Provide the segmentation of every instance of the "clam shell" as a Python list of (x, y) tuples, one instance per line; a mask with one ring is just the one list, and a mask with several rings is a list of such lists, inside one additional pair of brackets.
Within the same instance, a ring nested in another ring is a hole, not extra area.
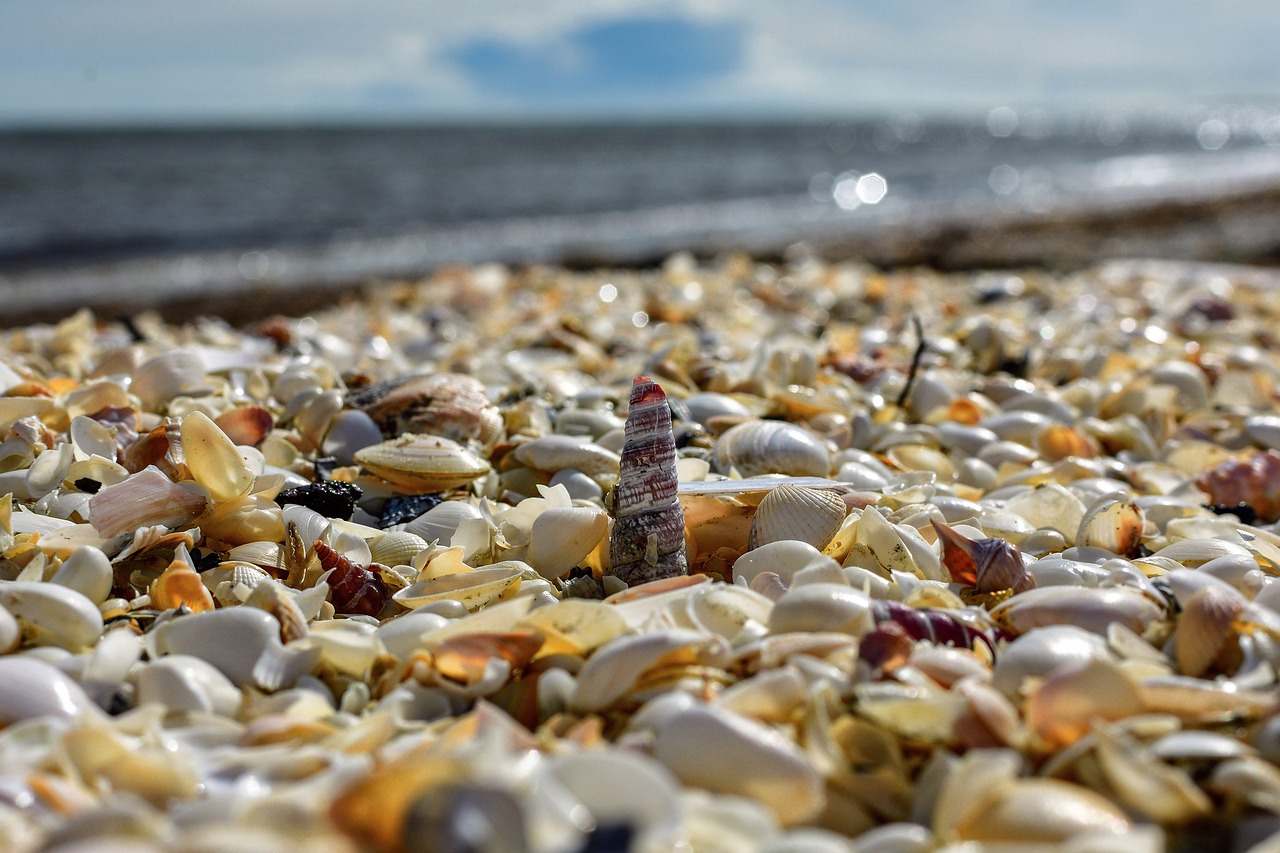
[(0, 658), (0, 723), (9, 724), (40, 717), (49, 717), (70, 721), (83, 715), (101, 716), (98, 708), (79, 685), (59, 669), (43, 661), (25, 656), (7, 655)]
[(354, 460), (374, 474), (391, 483), (412, 492), (442, 491), (463, 486), (488, 472), (490, 468), (487, 460), (455, 442), (443, 437), (407, 434), (395, 439), (361, 449), (354, 454)]
[(97, 604), (76, 590), (53, 583), (15, 581), (0, 584), (0, 604), (17, 619), (29, 641), (37, 645), (54, 645), (73, 651), (79, 651), (93, 645), (102, 634), (103, 620)]
[(190, 655), (174, 654), (150, 663), (140, 669), (134, 679), (137, 690), (136, 697), (137, 704), (157, 703), (167, 711), (182, 711), (209, 713), (235, 718), (242, 704), (242, 693), (219, 670), (202, 659)]
[(515, 448), (510, 456), (517, 462), (535, 470), (551, 473), (567, 468), (578, 470), (590, 476), (615, 473), (618, 469), (620, 459), (619, 455), (591, 441), (587, 437), (555, 434), (526, 441)]
[(391, 597), (398, 603), (409, 608), (417, 608), (442, 600), (456, 600), (471, 610), (477, 610), (513, 591), (531, 568), (527, 564), (517, 561), (509, 561), (467, 571), (459, 572), (412, 584), (397, 592)]
[(544, 578), (555, 579), (577, 566), (598, 546), (608, 530), (608, 517), (602, 509), (583, 507), (555, 507), (542, 512), (533, 523), (526, 559)]
[(172, 349), (157, 355), (142, 364), (134, 371), (129, 390), (149, 408), (155, 408), (167, 403), (176, 396), (197, 393), (207, 387), (206, 374), (200, 357), (193, 352), (181, 349)]
[(482, 515), (479, 509), (473, 504), (466, 501), (451, 500), (442, 502), (406, 524), (404, 530), (420, 537), (429, 543), (436, 542), (446, 545), (450, 544), (461, 523), (469, 519), (481, 519)]
[(830, 453), (820, 440), (803, 428), (787, 422), (765, 420), (745, 422), (732, 427), (718, 438), (713, 448), (713, 459), (716, 469), (722, 473), (737, 471), (743, 478), (771, 474), (827, 477), (831, 472)]
[(784, 484), (770, 491), (758, 505), (752, 522), (748, 544), (750, 550), (775, 541), (796, 540), (808, 543), (820, 550), (825, 548), (841, 527), (847, 508), (842, 498), (834, 492)]
[(76, 549), (63, 563), (51, 579), (52, 583), (61, 585), (75, 590), (96, 604), (100, 604), (108, 598), (114, 579), (114, 573), (109, 559), (103, 551), (96, 547), (86, 546)]

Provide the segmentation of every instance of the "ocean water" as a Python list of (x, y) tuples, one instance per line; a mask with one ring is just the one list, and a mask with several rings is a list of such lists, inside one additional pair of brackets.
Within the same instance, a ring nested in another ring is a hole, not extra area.
[(561, 260), (581, 255), (609, 260), (717, 241), (771, 247), (815, 233), (892, 227), (902, 221), (1109, 204), (1137, 197), (1172, 197), (1280, 181), (1280, 114), (1252, 108), (1219, 113), (1056, 115), (999, 110), (971, 119), (930, 119), (914, 115), (845, 121), (345, 127), (133, 129), (0, 132), (0, 279), (66, 277), (125, 263), (138, 281), (149, 276), (212, 288), (231, 278), (330, 281), (409, 272), (451, 262)]

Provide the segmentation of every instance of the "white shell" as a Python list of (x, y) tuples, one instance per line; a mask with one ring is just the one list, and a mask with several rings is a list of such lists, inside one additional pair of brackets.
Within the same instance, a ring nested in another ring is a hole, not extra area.
[(797, 586), (787, 591), (773, 606), (769, 623), (770, 634), (797, 632), (831, 632), (846, 633), (861, 637), (874, 627), (871, 599), (864, 591), (833, 583), (811, 583)]
[(130, 390), (135, 395), (149, 408), (155, 408), (181, 394), (189, 394), (203, 389), (206, 384), (206, 375), (201, 359), (194, 353), (186, 350), (172, 349), (155, 356), (138, 367), (134, 372)]
[(721, 793), (753, 798), (770, 811), (784, 825), (796, 824), (816, 816), (826, 802), (823, 777), (791, 740), (762, 724), (719, 707), (694, 705), (666, 720), (658, 727), (653, 748), (654, 757), (668, 767), (684, 784)]
[(748, 421), (730, 428), (717, 439), (713, 449), (713, 457), (716, 468), (724, 474), (734, 469), (743, 477), (751, 477), (774, 473), (798, 476), (829, 476), (831, 467), (830, 453), (818, 438), (800, 426), (782, 421)]
[(405, 607), (418, 608), (440, 600), (456, 600), (471, 610), (476, 610), (514, 590), (529, 567), (520, 561), (509, 561), (467, 571), (459, 572), (415, 583), (398, 591), (391, 597)]
[(114, 573), (109, 559), (103, 551), (90, 545), (78, 548), (62, 564), (52, 578), (50, 582), (76, 590), (94, 603), (99, 605), (108, 598), (114, 579)]
[(56, 667), (35, 658), (18, 655), (0, 656), (0, 723), (8, 724), (39, 717), (48, 717), (69, 720), (85, 714), (98, 715), (98, 709), (80, 686)]
[(236, 717), (242, 701), (241, 692), (216, 668), (202, 659), (190, 655), (174, 654), (150, 663), (140, 669), (135, 679), (137, 689), (136, 700), (138, 705), (153, 702), (173, 711), (193, 711), (216, 714), (227, 717)]
[(558, 578), (575, 567), (594, 550), (604, 537), (608, 529), (608, 518), (603, 509), (584, 507), (561, 507), (544, 510), (533, 522), (526, 560), (546, 579)]
[(18, 620), (25, 636), (36, 645), (53, 645), (76, 651), (92, 646), (102, 634), (103, 622), (97, 604), (76, 590), (56, 584), (37, 582), (0, 582), (0, 603)]
[(467, 519), (480, 519), (483, 515), (475, 505), (465, 501), (444, 501), (406, 524), (403, 530), (421, 537), (428, 543), (437, 542), (448, 545), (462, 522)]
[(842, 498), (834, 492), (784, 484), (768, 492), (757, 507), (750, 530), (749, 547), (754, 548), (767, 543), (786, 540), (796, 540), (806, 542), (818, 549), (824, 548), (839, 530), (846, 514), (847, 508)]

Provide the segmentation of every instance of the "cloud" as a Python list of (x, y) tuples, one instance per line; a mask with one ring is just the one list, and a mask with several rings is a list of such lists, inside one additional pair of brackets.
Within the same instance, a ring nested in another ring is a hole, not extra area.
[(672, 16), (664, 17), (630, 17), (581, 25), (558, 38), (527, 44), (502, 39), (476, 38), (448, 51), (447, 58), (482, 91), (506, 97), (543, 99), (558, 102), (606, 97), (641, 98), (668, 96), (730, 75), (740, 67), (744, 56), (744, 31), (738, 24), (699, 21)]

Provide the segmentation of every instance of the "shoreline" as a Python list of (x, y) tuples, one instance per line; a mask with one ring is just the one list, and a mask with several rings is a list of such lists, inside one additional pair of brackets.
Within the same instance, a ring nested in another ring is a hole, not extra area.
[(799, 251), (832, 262), (856, 260), (884, 269), (926, 267), (945, 272), (1029, 268), (1068, 272), (1119, 259), (1149, 258), (1268, 267), (1280, 263), (1280, 182), (1194, 189), (1179, 195), (1119, 196), (1082, 203), (1063, 202), (1044, 211), (986, 209), (917, 211), (892, 222), (833, 217), (828, 210), (797, 207), (790, 232), (753, 224), (748, 210), (733, 227), (706, 225), (692, 208), (681, 216), (646, 219), (647, 230), (619, 239), (619, 225), (647, 214), (606, 214), (573, 234), (548, 238), (547, 222), (530, 220), (332, 243), (308, 248), (202, 252), (165, 257), (39, 267), (0, 273), (0, 329), (56, 320), (84, 307), (111, 318), (155, 310), (168, 322), (210, 314), (236, 324), (278, 313), (294, 315), (322, 308), (394, 281), (415, 279), (446, 267), (496, 262), (518, 267), (553, 265), (577, 270), (604, 267), (653, 268), (678, 250), (704, 257), (741, 252), (763, 260), (780, 260)]

